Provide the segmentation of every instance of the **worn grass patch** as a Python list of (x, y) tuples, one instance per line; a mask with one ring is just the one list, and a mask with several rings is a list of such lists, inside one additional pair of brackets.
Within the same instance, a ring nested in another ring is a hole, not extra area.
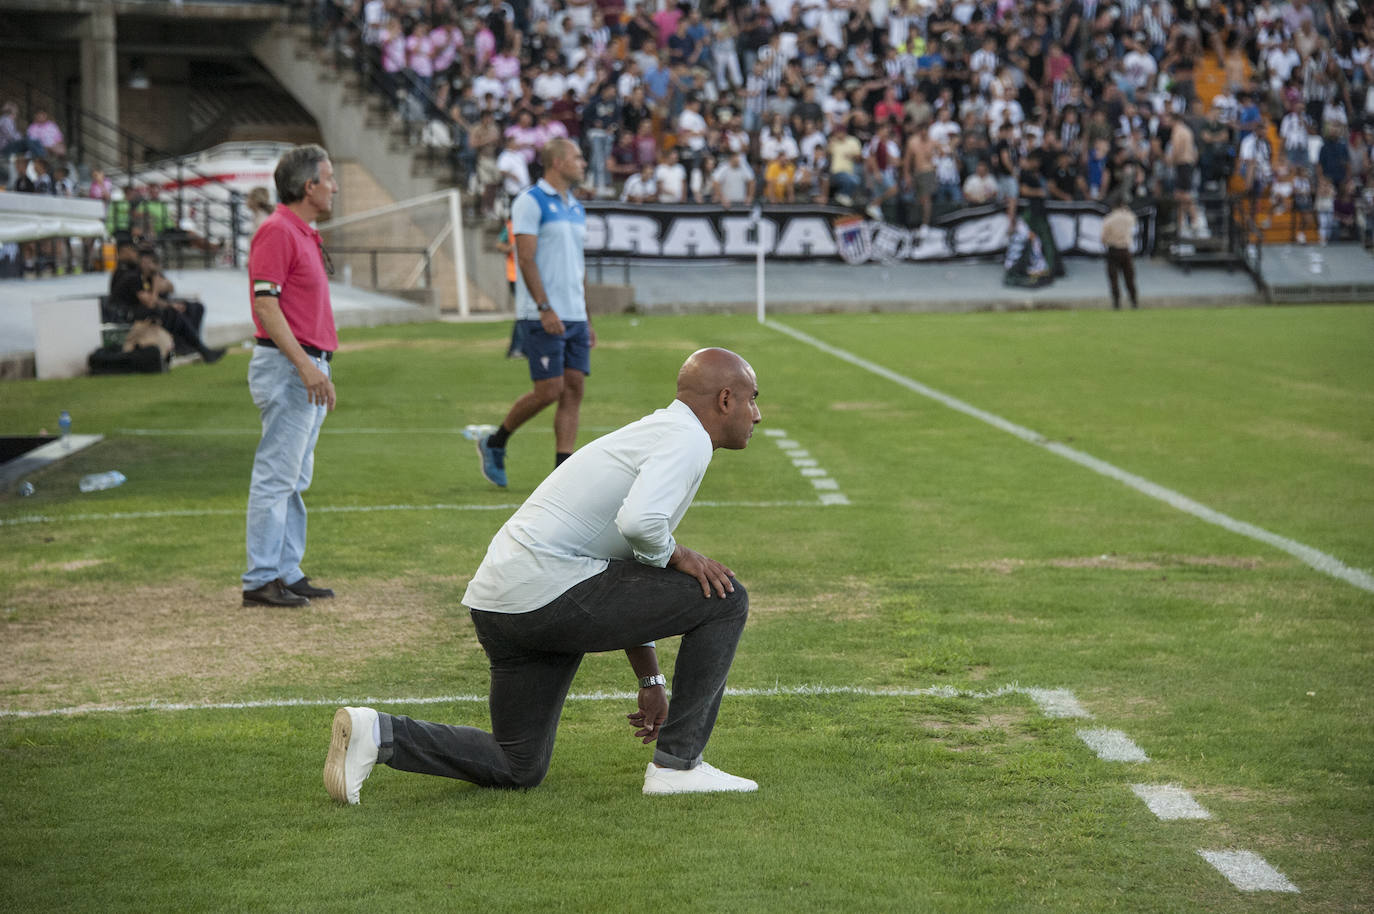
[[(336, 582), (337, 597), (292, 610), (240, 606), (239, 590), (190, 579), (135, 587), (21, 587), (10, 594), (7, 616), (0, 626), (5, 641), (4, 664), (0, 666), (0, 693), (9, 709), (30, 711), (176, 700), (198, 701), (230, 699), (251, 692), (254, 683), (309, 678), (344, 681), (372, 658), (412, 652), (439, 639), (458, 649), (476, 647), (470, 625), (455, 625), (432, 591), (408, 581)], [(328, 676), (318, 676), (321, 665), (328, 667)]]

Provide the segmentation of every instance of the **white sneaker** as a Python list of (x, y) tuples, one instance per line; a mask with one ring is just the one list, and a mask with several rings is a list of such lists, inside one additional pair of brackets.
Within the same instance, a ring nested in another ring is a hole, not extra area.
[(755, 781), (731, 775), (703, 762), (694, 768), (685, 770), (662, 768), (650, 762), (646, 770), (643, 791), (645, 795), (722, 792), (754, 792), (759, 787)]
[(331, 739), (323, 774), (325, 785), (330, 795), (338, 802), (356, 805), (360, 803), (359, 795), (362, 783), (369, 775), (378, 757), (378, 748), (373, 739), (373, 727), (378, 717), (377, 711), (369, 708), (344, 707), (337, 710), (334, 716)]

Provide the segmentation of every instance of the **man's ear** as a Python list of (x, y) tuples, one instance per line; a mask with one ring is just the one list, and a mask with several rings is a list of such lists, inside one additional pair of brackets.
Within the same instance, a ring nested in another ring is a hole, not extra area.
[(717, 396), (717, 405), (721, 412), (728, 412), (731, 404), (731, 390), (727, 387), (720, 390)]

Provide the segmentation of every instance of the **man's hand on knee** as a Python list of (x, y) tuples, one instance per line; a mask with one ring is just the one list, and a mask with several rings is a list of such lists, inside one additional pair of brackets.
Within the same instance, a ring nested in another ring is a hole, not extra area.
[(724, 598), (726, 594), (734, 592), (734, 583), (730, 580), (735, 574), (724, 565), (697, 552), (677, 544), (668, 563), (668, 567), (696, 578), (701, 584), (704, 597), (711, 598), (713, 589), (719, 597)]
[(638, 711), (627, 715), (630, 724), (637, 728), (634, 736), (641, 738), (644, 745), (656, 740), (660, 732), (659, 728), (666, 719), (668, 711), (668, 702), (666, 690), (661, 684), (642, 688), (638, 691)]

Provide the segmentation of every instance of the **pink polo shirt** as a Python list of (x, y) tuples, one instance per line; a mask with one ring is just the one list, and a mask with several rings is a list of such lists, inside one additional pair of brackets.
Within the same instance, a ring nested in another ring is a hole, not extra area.
[[(334, 352), (338, 344), (319, 234), (286, 206), (279, 204), (273, 214), (266, 219), (252, 238), (249, 257), (250, 303), (254, 295), (254, 284), (260, 282), (272, 283), (280, 289), (279, 305), (293, 334), (299, 343)], [(269, 338), (255, 312), (253, 318), (258, 338)]]

